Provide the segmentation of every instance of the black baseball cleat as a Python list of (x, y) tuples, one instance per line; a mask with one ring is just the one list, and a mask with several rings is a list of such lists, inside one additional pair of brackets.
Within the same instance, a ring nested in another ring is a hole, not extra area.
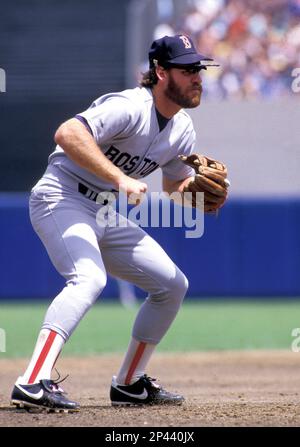
[(39, 383), (23, 385), (17, 381), (12, 392), (11, 399), (11, 403), (19, 408), (23, 408), (28, 410), (33, 409), (38, 409), (45, 410), (48, 412), (70, 412), (79, 411), (80, 405), (76, 402), (72, 401), (65, 397), (65, 392), (58, 385), (56, 381), (46, 379), (48, 380), (41, 380)]
[(180, 405), (185, 401), (184, 397), (178, 394), (169, 392), (165, 390), (158, 384), (154, 383), (156, 379), (143, 375), (134, 384), (126, 386), (127, 385), (118, 385), (115, 376), (113, 376), (110, 392), (110, 398), (113, 406), (132, 405)]

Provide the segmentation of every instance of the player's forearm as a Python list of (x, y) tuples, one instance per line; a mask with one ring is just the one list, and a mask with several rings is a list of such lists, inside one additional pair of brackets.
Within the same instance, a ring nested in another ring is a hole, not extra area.
[(163, 190), (169, 194), (176, 192), (182, 193), (185, 186), (187, 186), (193, 179), (193, 177), (189, 177), (185, 179), (178, 181), (171, 181), (165, 178), (163, 180)]
[(81, 167), (85, 169), (106, 181), (113, 184), (117, 187), (121, 182), (125, 174), (108, 159), (103, 153), (90, 133), (86, 129), (84, 125), (77, 119), (70, 119), (59, 127), (55, 135), (55, 142), (60, 146), (61, 146), (69, 158)]
[[(185, 206), (190, 206), (188, 202), (183, 202), (183, 191), (184, 187), (188, 185), (193, 178), (194, 177), (189, 177), (183, 180), (177, 181), (172, 181), (169, 179), (165, 177), (163, 177), (163, 190), (174, 201), (174, 203)], [(178, 193), (179, 194), (174, 194), (174, 193)]]

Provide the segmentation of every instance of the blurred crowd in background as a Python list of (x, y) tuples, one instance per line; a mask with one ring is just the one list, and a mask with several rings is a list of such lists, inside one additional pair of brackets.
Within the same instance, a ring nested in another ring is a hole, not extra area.
[(211, 56), (222, 66), (217, 69), (210, 68), (205, 75), (205, 94), (212, 98), (252, 98), (271, 98), (293, 94), (291, 85), (293, 80), (292, 73), (293, 69), (300, 66), (300, 0), (187, 0), (185, 11), (178, 18), (174, 14), (174, 0), (157, 0), (159, 15), (159, 23), (154, 30), (154, 39), (167, 35), (182, 32), (192, 37), (200, 52), (206, 55)]

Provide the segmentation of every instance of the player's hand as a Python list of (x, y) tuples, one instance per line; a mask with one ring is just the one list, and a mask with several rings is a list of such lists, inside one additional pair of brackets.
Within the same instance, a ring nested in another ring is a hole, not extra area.
[(135, 179), (129, 177), (125, 175), (120, 179), (118, 186), (119, 191), (127, 195), (128, 199), (128, 203), (135, 205), (138, 205), (143, 199), (144, 194), (147, 192), (147, 188), (148, 188), (147, 184)]

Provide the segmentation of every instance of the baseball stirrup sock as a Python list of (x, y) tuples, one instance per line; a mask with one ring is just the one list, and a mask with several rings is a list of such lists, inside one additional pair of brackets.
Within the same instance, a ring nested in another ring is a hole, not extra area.
[(138, 347), (135, 355), (131, 363), (127, 374), (125, 380), (125, 384), (128, 385), (130, 384), (133, 376), (141, 359), (143, 354), (145, 350), (146, 344), (144, 343), (140, 343)]
[(140, 377), (145, 374), (145, 369), (147, 365), (156, 346), (157, 345), (149, 344), (144, 342), (140, 342), (132, 338), (130, 343), (122, 365), (116, 379), (117, 383), (120, 384), (129, 385), (135, 382)]
[(54, 331), (46, 329), (42, 329), (39, 335), (33, 355), (29, 365), (23, 377), (25, 381), (29, 384), (35, 383), (42, 379), (51, 379), (51, 371), (63, 346), (65, 341), (59, 334)]

